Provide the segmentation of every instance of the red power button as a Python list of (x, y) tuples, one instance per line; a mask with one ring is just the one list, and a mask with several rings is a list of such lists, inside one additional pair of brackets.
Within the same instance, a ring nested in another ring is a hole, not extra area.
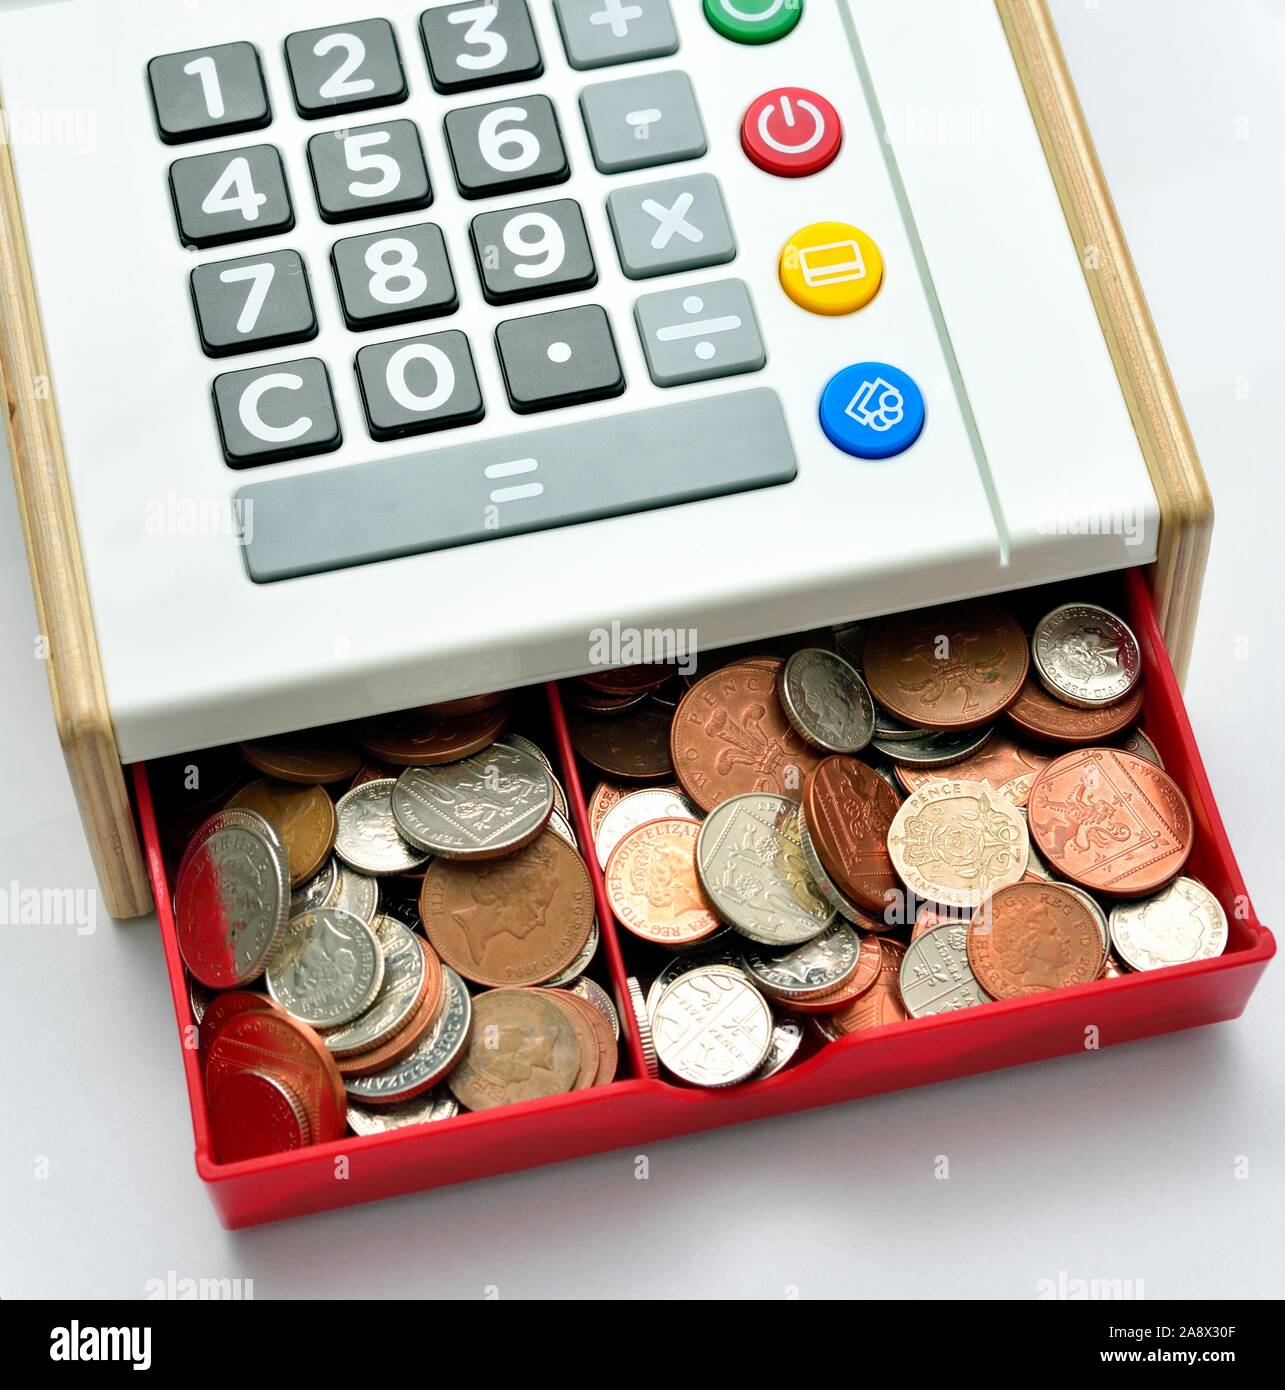
[(741, 134), (743, 148), (753, 163), (766, 172), (783, 177), (803, 177), (819, 172), (834, 160), (842, 143), (842, 128), (837, 112), (825, 98), (808, 89), (789, 87), (769, 91), (753, 103), (744, 117)]

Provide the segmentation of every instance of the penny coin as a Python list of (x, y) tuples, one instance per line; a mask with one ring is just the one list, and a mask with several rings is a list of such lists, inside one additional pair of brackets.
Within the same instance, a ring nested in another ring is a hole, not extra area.
[(1061, 883), (1057, 886), (1078, 896), (1089, 910), (1093, 918), (1101, 939), (1103, 959), (1109, 954), (1111, 945), (1109, 919), (1102, 907), (1087, 891), (1069, 883)]
[(346, 1125), (344, 1086), (337, 1066), (314, 1029), (278, 1010), (265, 1009), (245, 1011), (227, 1019), (211, 1039), (205, 1067), (207, 1094), (211, 1097), (231, 1075), (252, 1070), (271, 1076), (288, 1088), (301, 1103), (309, 1123), (312, 1143), (327, 1143), (342, 1136)]
[(370, 926), (374, 924), (379, 904), (379, 888), (376, 878), (356, 872), (337, 858), (333, 861), (338, 868), (338, 877), (334, 890), (324, 905), (338, 908), (350, 912)]
[(888, 835), (888, 848), (895, 868), (910, 889), (920, 897), (947, 906), (974, 907), (998, 889), (1018, 882), (1025, 873), (1029, 855), (1029, 839), (1026, 820), (1019, 810), (986, 783), (967, 781), (936, 781), (918, 790), (899, 808)]
[(591, 977), (583, 975), (565, 986), (567, 992), (579, 996), (599, 1011), (610, 1026), (614, 1040), (618, 1040), (620, 1035), (620, 1023), (616, 1007), (607, 992)]
[(1141, 901), (1118, 904), (1112, 909), (1110, 921), (1111, 939), (1117, 954), (1126, 965), (1135, 970), (1149, 970), (1217, 957), (1225, 951), (1228, 941), (1228, 921), (1221, 904), (1205, 886), (1190, 877), (1180, 877), (1161, 892)]
[(284, 1010), (265, 994), (250, 990), (233, 990), (215, 994), (199, 1022), (198, 1033), (198, 1054), (203, 1072), (213, 1038), (227, 1020), (239, 1014), (256, 1010), (284, 1014)]
[(392, 792), (393, 813), (402, 836), (421, 850), (453, 859), (486, 860), (513, 854), (540, 835), (554, 807), (553, 779), (542, 762), (530, 754), (499, 743), (478, 753), (444, 766), (407, 768), (399, 777)]
[(984, 990), (995, 999), (1015, 998), (1097, 979), (1104, 957), (1099, 929), (1092, 912), (1081, 897), (1057, 884), (1020, 882), (997, 890), (968, 927), (967, 950), (971, 969)]
[(210, 1136), (219, 1162), (232, 1163), (269, 1154), (295, 1151), (312, 1143), (310, 1120), (302, 1102), (288, 1085), (272, 1074), (255, 1071), (241, 1071), (228, 1076), (219, 1083), (209, 1097)]
[(801, 739), (787, 720), (779, 695), (784, 665), (777, 661), (743, 661), (719, 669), (697, 681), (682, 698), (673, 719), (669, 742), (679, 782), (693, 803), (706, 813), (733, 796), (754, 792), (764, 792), (797, 800), (802, 781), (818, 762), (818, 754)]
[(580, 683), (594, 691), (610, 695), (631, 695), (651, 693), (665, 685), (674, 675), (674, 666), (666, 664), (642, 664), (630, 666), (610, 668), (579, 677)]
[(1121, 750), (1143, 758), (1160, 768), (1164, 769), (1164, 761), (1157, 748), (1143, 730), (1136, 728), (1117, 745)]
[(373, 927), (383, 955), (384, 973), (379, 990), (368, 1009), (350, 1023), (327, 1032), (323, 1038), (330, 1052), (340, 1058), (365, 1052), (381, 1045), (405, 1027), (415, 1013), (426, 993), (432, 992), (434, 1011), (439, 1002), (443, 987), (440, 963), (432, 951), (426, 952), (417, 937), (401, 923), (389, 916), (380, 916)]
[(806, 648), (794, 653), (785, 665), (779, 689), (783, 708), (794, 730), (813, 747), (834, 754), (858, 752), (872, 740), (875, 727), (874, 705), (865, 683), (855, 669), (838, 654), (818, 648)]
[(491, 710), (505, 703), (511, 692), (507, 690), (499, 690), (483, 694), (461, 697), (420, 707), (419, 712), (426, 716), (448, 719), (474, 715)]
[(856, 969), (841, 983), (825, 993), (793, 998), (789, 1002), (790, 1009), (809, 1015), (842, 1011), (852, 1002), (868, 991), (879, 979), (884, 957), (879, 937), (863, 935), (860, 939)]
[(1079, 707), (1068, 704), (1050, 694), (1035, 678), (1029, 678), (1018, 699), (1007, 711), (1007, 717), (1021, 731), (1033, 737), (1070, 746), (1082, 746), (1102, 743), (1114, 738), (1137, 722), (1143, 706), (1144, 690), (1141, 683), (1116, 704), (1096, 707)]
[(814, 1024), (824, 1039), (834, 1041), (852, 1033), (906, 1021), (908, 1017), (900, 993), (900, 966), (907, 947), (889, 937), (879, 937), (881, 960), (878, 976), (870, 988), (838, 1012), (813, 1015)]
[(716, 808), (700, 827), (697, 845), (697, 864), (701, 884), (720, 915), (743, 935), (760, 944), (785, 948), (811, 940), (830, 927), (836, 913), (819, 892), (807, 870), (800, 841), (798, 805), (787, 797), (763, 792), (734, 796)]
[(743, 939), (732, 932), (725, 944), (716, 946), (706, 942), (692, 954), (675, 956), (665, 965), (646, 991), (646, 1006), (649, 1017), (654, 1014), (655, 1006), (665, 988), (683, 975), (708, 965), (720, 965), (744, 971), (744, 966), (739, 943)]
[(594, 690), (575, 681), (564, 685), (562, 689), (565, 706), (583, 711), (596, 717), (609, 717), (640, 708), (647, 704), (650, 698), (648, 692), (636, 693), (610, 694)]
[(347, 743), (345, 730), (330, 728), (318, 728), (301, 733), (244, 742), (239, 745), (242, 756), (252, 767), (273, 778), (298, 784), (324, 784), (345, 780), (354, 776), (360, 770), (361, 760), (355, 748)]
[(559, 989), (552, 989), (545, 991), (562, 1007), (578, 1010), (590, 1031), (588, 1043), (582, 1042), (585, 1063), (589, 1065), (588, 1081), (584, 1080), (583, 1072), (574, 1089), (584, 1089), (589, 1086), (609, 1084), (615, 1078), (619, 1059), (616, 1037), (607, 1018), (588, 1000), (573, 992)]
[(968, 962), (968, 926), (948, 923), (934, 928), (913, 940), (901, 962), (899, 982), (903, 1003), (910, 1017), (917, 1018), (956, 1011), (990, 1001), (990, 997), (977, 981)]
[(701, 828), (694, 820), (677, 818), (649, 821), (628, 832), (613, 851), (604, 871), (607, 893), (618, 921), (635, 936), (652, 944), (664, 946), (690, 945), (706, 940), (722, 928), (722, 921), (706, 896), (696, 867), (696, 850)]
[(374, 931), (354, 915), (332, 908), (320, 908), (290, 920), (280, 951), (268, 967), (266, 979), (270, 996), (295, 1018), (320, 1029), (336, 1028), (360, 1016), (372, 1003), (384, 978), (384, 963), (381, 945)]
[(481, 993), (474, 1002), (474, 1021), (464, 1053), (448, 1080), (449, 1089), (463, 1107), (476, 1112), (512, 1103), (571, 1092), (581, 1069), (581, 1046), (570, 1018), (544, 991), (505, 988)]
[(911, 933), (911, 945), (921, 936), (941, 926), (950, 924), (966, 926), (972, 921), (973, 911), (966, 908), (954, 908), (926, 903), (918, 909)]
[(589, 1015), (597, 1013), (580, 998), (568, 995), (561, 989), (546, 987), (538, 992), (564, 1014), (575, 1035), (579, 1065), (575, 1078), (569, 1089), (575, 1091), (587, 1089), (595, 1084), (601, 1061), (597, 1028), (606, 1026), (599, 1016), (595, 1021)]
[[(1025, 806), (1038, 771), (1051, 760), (1051, 755), (1020, 744), (1004, 733), (996, 733), (981, 751), (952, 766), (950, 775), (954, 780), (986, 781), (1015, 806)], [(940, 780), (941, 774), (926, 769), (898, 766), (896, 776), (908, 793), (913, 793), (931, 781)]]
[(357, 1135), (370, 1135), (422, 1124), (434, 1123), (453, 1118), (459, 1113), (459, 1104), (446, 1088), (442, 1087), (427, 1092), (411, 1100), (378, 1108), (373, 1108), (350, 1100), (347, 1109), (347, 1125)]
[(339, 862), (333, 855), (318, 873), (291, 894), (290, 903), (290, 916), (294, 917), (302, 913), (329, 904), (332, 897), (339, 889)]
[(1106, 979), (1119, 978), (1129, 973), (1128, 969), (1123, 964), (1114, 954), (1108, 954), (1104, 964), (1099, 978)]
[(566, 710), (568, 729), (573, 746), (578, 755), (593, 767), (610, 778), (633, 782), (646, 782), (674, 776), (669, 741), (670, 713), (648, 700), (626, 714), (610, 719), (598, 717), (581, 709), (571, 708)]
[(787, 1004), (797, 998), (805, 999), (832, 991), (845, 982), (856, 970), (861, 947), (860, 939), (848, 923), (837, 923), (820, 936), (809, 942), (785, 952), (772, 952), (752, 947), (746, 948), (742, 956), (744, 967), (752, 981), (764, 992)]
[(328, 794), (319, 786), (294, 784), (272, 779), (261, 779), (241, 789), (229, 802), (229, 809), (245, 809), (257, 812), (272, 824), (285, 847), (289, 864), (291, 888), (298, 888), (321, 870), (333, 848), (336, 834), (336, 809)]
[[(596, 954), (600, 940), (600, 928), (595, 915), (586, 943), (575, 959), (563, 970), (541, 983), (550, 987), (563, 987), (568, 985), (587, 970)], [(567, 843), (574, 843), (568, 839)]]
[(466, 985), (449, 966), (444, 966), (444, 996), (436, 1017), (420, 1041), (413, 1049), (387, 1068), (367, 1075), (350, 1076), (345, 1079), (348, 1098), (364, 1104), (382, 1106), (407, 1101), (428, 1091), (458, 1063), (470, 1033), (472, 1004)]
[(589, 874), (579, 855), (551, 832), (545, 832), (529, 846), (506, 859), (474, 863), (436, 859), (426, 873), (420, 899), (420, 914), (427, 936), (443, 961), (477, 984), (496, 987), (541, 984), (576, 961), (589, 936), (594, 918), (594, 900)]
[(1183, 793), (1165, 772), (1146, 760), (1114, 749), (1094, 748), (1067, 753), (1041, 770), (1027, 804), (1032, 838), (1049, 865), (1060, 875), (1089, 890), (1119, 897), (1140, 897), (1155, 892), (1182, 871), (1195, 836), (1191, 813)]
[(911, 767), (937, 771), (954, 766), (972, 757), (987, 745), (993, 736), (993, 726), (965, 730), (921, 733), (909, 738), (887, 739), (878, 736), (871, 745), (875, 751), (899, 767)]
[(719, 966), (708, 966), (686, 974), (667, 987), (658, 1000), (653, 1022), (657, 1057), (675, 1077), (690, 1084), (708, 1088), (722, 1088), (746, 1080), (761, 1068), (772, 1048), (774, 1024), (768, 1004), (741, 971)]
[(289, 875), (286, 851), (271, 824), (255, 812), (223, 811), (209, 818), (194, 835), (181, 861), (176, 880), (174, 907), (178, 946), (189, 973), (201, 983), (213, 989), (229, 989), (249, 982), (260, 975), (278, 948), (289, 917)]
[(457, 761), (491, 745), (504, 730), (509, 714), (508, 704), (499, 705), (460, 717), (444, 718), (423, 709), (415, 709), (370, 720), (358, 727), (357, 737), (362, 749), (374, 758), (398, 767), (429, 766)]
[(840, 894), (864, 912), (882, 913), (899, 888), (886, 842), (901, 802), (885, 781), (869, 766), (853, 757), (837, 756), (825, 759), (809, 776), (803, 786), (803, 816), (815, 855)]
[(638, 1039), (646, 1077), (658, 1080), (659, 1068), (651, 1022), (642, 988), (636, 977), (629, 975), (626, 979), (626, 989), (633, 1021), (633, 1028)]
[(927, 729), (944, 730), (978, 727), (988, 723), (1017, 699), (1026, 678), (1030, 660), (1029, 646), (1020, 626), (1010, 614), (990, 603), (980, 601), (937, 607), (875, 621), (867, 634), (864, 656), (866, 682), (874, 699), (898, 719)]
[(1038, 623), (1031, 643), (1035, 669), (1046, 688), (1057, 698), (1078, 706), (1094, 708), (1113, 704), (1125, 698), (1140, 681), (1141, 657), (1138, 641), (1126, 623), (1108, 610), (1093, 604), (1069, 603), (1056, 608)]
[(350, 867), (366, 875), (386, 875), (405, 874), (427, 863), (428, 855), (408, 843), (400, 833), (392, 808), (392, 795), (396, 779), (378, 779), (357, 785), (342, 797), (336, 807), (338, 825), (334, 852)]
[(649, 821), (664, 819), (680, 819), (699, 821), (703, 816), (679, 789), (655, 788), (630, 793), (617, 800), (603, 815), (599, 824), (595, 829), (595, 845), (601, 867), (605, 868), (611, 853), (628, 832)]
[(772, 1041), (767, 1058), (752, 1079), (763, 1080), (780, 1072), (795, 1058), (801, 1046), (804, 1032), (802, 1023), (797, 1019), (779, 1016), (774, 1023)]

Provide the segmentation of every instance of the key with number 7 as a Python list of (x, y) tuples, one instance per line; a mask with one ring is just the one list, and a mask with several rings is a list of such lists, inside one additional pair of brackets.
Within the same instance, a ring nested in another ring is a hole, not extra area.
[(191, 273), (191, 290), (202, 347), (208, 356), (220, 357), (307, 341), (317, 336), (318, 327), (307, 271), (301, 256), (291, 249), (200, 266)]

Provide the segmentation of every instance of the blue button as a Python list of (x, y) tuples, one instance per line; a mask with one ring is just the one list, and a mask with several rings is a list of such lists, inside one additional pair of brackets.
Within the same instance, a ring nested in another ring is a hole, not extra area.
[(922, 392), (911, 377), (887, 363), (863, 362), (840, 371), (828, 383), (821, 397), (820, 422), (827, 436), (839, 449), (862, 459), (886, 459), (904, 451), (917, 440), (924, 426), (925, 408)]

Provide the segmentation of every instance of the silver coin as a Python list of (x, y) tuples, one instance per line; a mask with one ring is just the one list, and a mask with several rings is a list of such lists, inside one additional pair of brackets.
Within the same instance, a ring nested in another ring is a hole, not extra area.
[(452, 1118), (459, 1113), (459, 1104), (445, 1087), (437, 1087), (407, 1101), (378, 1108), (374, 1108), (350, 1101), (347, 1107), (347, 1119), (349, 1128), (359, 1135), (370, 1135), (410, 1126), (437, 1122)]
[(786, 663), (779, 688), (782, 707), (795, 731), (812, 746), (833, 754), (850, 754), (858, 752), (869, 744), (875, 732), (875, 713), (872, 698), (860, 674), (839, 655), (819, 648), (806, 648), (794, 653)]
[(920, 935), (907, 947), (900, 966), (899, 984), (904, 1005), (911, 1017), (917, 1018), (956, 1011), (990, 1001), (990, 997), (976, 980), (969, 964), (967, 952), (968, 926), (956, 923), (946, 923)]
[(767, 1057), (753, 1079), (761, 1080), (776, 1074), (791, 1062), (801, 1046), (804, 1030), (801, 1021), (793, 1017), (778, 1017), (775, 1021), (770, 1049)]
[(187, 978), (189, 1006), (195, 1023), (200, 1024), (206, 1011), (218, 992), (203, 985), (189, 974)]
[(875, 709), (875, 732), (874, 741), (877, 748), (881, 742), (921, 739), (927, 731), (899, 720), (876, 704)]
[(590, 977), (582, 976), (564, 986), (567, 991), (577, 995), (591, 1004), (604, 1016), (612, 1028), (615, 1038), (619, 1041), (620, 1031), (619, 1017), (615, 1006), (607, 992)]
[(1027, 807), (1022, 806), (1017, 808), (1023, 820), (1027, 823), (1028, 831), (1028, 856), (1026, 872), (1050, 882), (1060, 882), (1040, 855), (1035, 845), (1033, 836), (1029, 834), (1029, 819)]
[(608, 810), (597, 830), (595, 846), (601, 867), (605, 868), (610, 854), (630, 831), (650, 821), (660, 819), (679, 819), (700, 822), (702, 815), (682, 793), (665, 789), (647, 789), (626, 794)]
[(464, 982), (452, 968), (443, 963), (444, 999), (436, 1017), (422, 1041), (407, 1056), (388, 1068), (367, 1076), (344, 1078), (348, 1098), (374, 1105), (390, 1104), (410, 1099), (429, 1089), (452, 1069), (461, 1056), (468, 1036), (472, 1015), (471, 1000)]
[(805, 999), (837, 987), (850, 977), (857, 966), (861, 941), (847, 922), (838, 922), (816, 939), (784, 952), (771, 952), (750, 947), (743, 952), (743, 965), (752, 982), (770, 995), (788, 1003), (791, 998)]
[(1069, 603), (1054, 609), (1038, 623), (1031, 643), (1036, 671), (1047, 690), (1058, 699), (1090, 709), (1119, 702), (1133, 690), (1141, 676), (1141, 654), (1136, 637), (1124, 621), (1105, 608), (1093, 604)]
[[(693, 956), (676, 956), (667, 963), (650, 986), (646, 995), (646, 1006), (649, 1016), (653, 1015), (656, 1004), (666, 988), (683, 975), (708, 965), (717, 965), (744, 971), (740, 944), (730, 944), (713, 951), (708, 950), (708, 943), (703, 942), (701, 951)], [(730, 933), (729, 940), (739, 943), (744, 940), (734, 933)]]
[(236, 808), (215, 813), (198, 828), (181, 860), (176, 879), (174, 907), (179, 946), (188, 971), (202, 983), (217, 989), (235, 988), (256, 978), (279, 951), (288, 922), (289, 872), (285, 848), (274, 827), (259, 813)]
[(383, 951), (374, 931), (354, 915), (335, 908), (319, 908), (290, 920), (281, 948), (267, 969), (266, 980), (269, 996), (295, 1018), (323, 1030), (349, 1023), (365, 1011), (374, 1000), (384, 977)]
[(554, 810), (560, 814), (564, 819), (569, 819), (570, 812), (568, 800), (564, 789), (560, 781), (555, 775), (551, 775), (554, 799)]
[(645, 1073), (648, 1078), (655, 1079), (659, 1078), (659, 1068), (651, 1022), (640, 983), (634, 975), (626, 978), (626, 989), (643, 1060)]
[(378, 880), (374, 877), (359, 873), (336, 859), (339, 872), (334, 891), (325, 905), (337, 907), (350, 912), (365, 922), (368, 926), (373, 925), (378, 912), (379, 900)]
[(834, 921), (835, 909), (824, 899), (809, 874), (800, 841), (798, 803), (773, 793), (749, 793), (732, 797), (718, 806), (704, 821), (697, 843), (697, 866), (702, 885), (721, 916), (749, 939), (770, 946), (786, 947), (801, 944), (821, 934)]
[(1220, 903), (1204, 885), (1189, 877), (1179, 877), (1164, 890), (1146, 899), (1117, 903), (1110, 914), (1110, 933), (1115, 952), (1129, 968), (1142, 971), (1218, 957), (1228, 945), (1228, 920)]
[(559, 812), (555, 806), (546, 827), (564, 840), (569, 846), (578, 851), (578, 845), (573, 828), (565, 815)]
[(817, 854), (806, 821), (806, 815), (801, 813), (799, 819), (800, 842), (806, 864), (813, 882), (825, 900), (844, 918), (859, 925), (867, 925), (869, 919), (862, 912), (839, 888), (828, 875)]
[(552, 776), (556, 777), (554, 765), (542, 748), (534, 741), (522, 735), (506, 731), (496, 742), (530, 754), (543, 764)]
[(1162, 757), (1154, 744), (1141, 728), (1135, 728), (1128, 736), (1115, 745), (1122, 751), (1131, 753), (1146, 760), (1163, 770), (1165, 765)]
[(350, 1023), (327, 1032), (324, 1037), (327, 1048), (335, 1057), (347, 1057), (375, 1048), (390, 1038), (408, 1022), (420, 1005), (427, 966), (423, 947), (415, 934), (395, 918), (386, 915), (378, 917), (373, 928), (381, 948), (384, 964), (382, 984), (370, 1006)]
[(1062, 881), (1057, 885), (1081, 900), (1092, 915), (1101, 938), (1104, 960), (1111, 948), (1111, 940), (1108, 916), (1100, 904), (1090, 893), (1076, 885)]
[(292, 918), (304, 912), (330, 904), (333, 895), (337, 889), (339, 876), (338, 861), (332, 856), (320, 871), (291, 894), (290, 907), (290, 914)]
[(856, 669), (862, 670), (867, 623), (855, 622), (834, 627), (831, 631), (835, 647), (839, 654)]
[(393, 813), (402, 835), (419, 848), (450, 859), (488, 859), (512, 854), (539, 836), (554, 807), (553, 778), (543, 763), (532, 754), (501, 744), (494, 744), (488, 749), (454, 763), (405, 769), (398, 778), (392, 796)]
[(872, 745), (876, 750), (895, 763), (916, 768), (946, 768), (975, 754), (989, 741), (993, 733), (993, 725), (979, 729), (921, 733), (917, 737), (890, 739), (876, 736)]
[(583, 974), (589, 967), (597, 951), (600, 938), (600, 930), (598, 920), (595, 916), (585, 945), (572, 963), (556, 976), (541, 983), (546, 987), (562, 987)]
[(335, 852), (351, 868), (368, 875), (392, 875), (410, 872), (426, 864), (429, 856), (408, 843), (400, 833), (392, 810), (391, 795), (397, 779), (379, 778), (360, 784), (341, 797), (336, 806), (337, 824)]
[(751, 985), (741, 971), (719, 966), (708, 966), (683, 975), (665, 989), (657, 1003), (653, 1023), (656, 1052), (661, 1063), (680, 1080), (705, 1088), (722, 1088), (744, 1081), (758, 1071), (770, 1054), (774, 1029), (772, 1014), (762, 995)]

